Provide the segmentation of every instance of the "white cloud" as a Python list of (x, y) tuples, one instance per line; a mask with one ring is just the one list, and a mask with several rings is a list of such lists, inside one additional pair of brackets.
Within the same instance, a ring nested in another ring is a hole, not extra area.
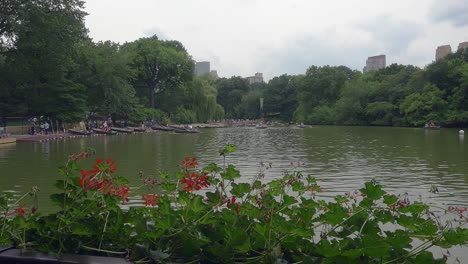
[(414, 64), (421, 67), (433, 60), (435, 48), (439, 45), (449, 43), (454, 47), (460, 42), (468, 39), (468, 26), (458, 17), (448, 21), (450, 8), (443, 12), (435, 7), (444, 6), (444, 2), (454, 2), (450, 6), (455, 7), (466, 0), (423, 1), (415, 0), (396, 0), (392, 1), (378, 0), (287, 0), (171, 0), (87, 0), (86, 9), (89, 14), (86, 23), (94, 40), (110, 40), (118, 42), (130, 41), (156, 33), (161, 38), (173, 38), (182, 42), (193, 57), (197, 60), (210, 60), (212, 67), (222, 76), (240, 75), (245, 76), (251, 75), (255, 72), (264, 72), (266, 77), (270, 78), (283, 73), (302, 73), (311, 65), (343, 65), (362, 70), (367, 56), (383, 53), (387, 55), (387, 63)]

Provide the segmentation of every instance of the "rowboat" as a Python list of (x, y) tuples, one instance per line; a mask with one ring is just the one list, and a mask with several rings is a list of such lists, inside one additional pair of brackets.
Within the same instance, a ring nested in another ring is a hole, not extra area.
[(16, 142), (16, 138), (6, 137), (0, 137), (0, 144), (16, 143), (14, 142)]
[(176, 128), (166, 126), (154, 125), (151, 127), (153, 130), (166, 131), (174, 131), (175, 129)]
[(134, 133), (134, 130), (132, 129), (127, 128), (123, 128), (111, 127), (111, 130), (114, 131), (118, 132), (119, 133), (125, 133), (129, 134)]
[(197, 129), (189, 128), (174, 128), (174, 132), (177, 133), (199, 133), (201, 132)]
[(79, 135), (91, 135), (92, 133), (92, 131), (77, 129), (69, 129), (68, 132), (72, 134)]
[(423, 129), (436, 130), (440, 129), (442, 127), (438, 126), (424, 126)]
[(118, 134), (117, 133), (117, 132), (109, 130), (100, 129), (96, 128), (94, 128), (92, 129), (94, 133), (99, 134), (114, 135)]
[(141, 127), (129, 127), (129, 129), (133, 129), (135, 133), (136, 132), (146, 132), (146, 129)]

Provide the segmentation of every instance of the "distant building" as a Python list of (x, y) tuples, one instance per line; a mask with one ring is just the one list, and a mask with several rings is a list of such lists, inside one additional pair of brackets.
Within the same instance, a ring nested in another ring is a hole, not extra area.
[(258, 83), (262, 83), (264, 82), (263, 78), (263, 74), (261, 73), (255, 73), (255, 75), (253, 76), (247, 77), (246, 80), (247, 80), (249, 84)]
[(209, 73), (209, 75), (215, 78), (216, 79), (220, 78), (219, 77), (216, 70), (211, 70)]
[(459, 43), (458, 48), (458, 50), (460, 50), (468, 48), (468, 40), (467, 42), (463, 42)]
[(195, 65), (194, 73), (196, 76), (200, 76), (201, 75), (210, 73), (210, 62), (208, 61), (203, 61), (199, 62), (196, 62)]
[(435, 58), (436, 60), (437, 61), (444, 58), (449, 54), (452, 53), (451, 46), (449, 45), (443, 45), (438, 47), (437, 46)]
[(386, 55), (379, 55), (375, 56), (369, 57), (368, 58), (366, 61), (366, 65), (363, 70), (363, 72), (367, 72), (375, 70), (382, 69), (386, 67)]

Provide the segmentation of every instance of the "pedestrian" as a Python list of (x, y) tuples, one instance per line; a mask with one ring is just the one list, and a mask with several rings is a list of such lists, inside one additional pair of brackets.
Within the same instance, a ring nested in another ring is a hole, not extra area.
[(49, 126), (49, 125), (48, 121), (45, 121), (44, 125), (44, 129), (46, 136), (48, 134)]

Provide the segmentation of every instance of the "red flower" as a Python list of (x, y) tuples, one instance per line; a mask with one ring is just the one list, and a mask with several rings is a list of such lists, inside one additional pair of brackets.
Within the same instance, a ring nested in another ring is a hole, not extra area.
[(204, 173), (203, 172), (200, 176), (195, 172), (186, 171), (186, 176), (179, 181), (180, 184), (186, 184), (183, 188), (185, 191), (190, 192), (194, 190), (198, 191), (202, 188), (210, 186), (208, 176)]
[(111, 173), (113, 173), (117, 170), (117, 166), (115, 164), (115, 160), (111, 159), (112, 158), (108, 158), (106, 161), (107, 167), (108, 165), (109, 173), (113, 174)]
[(142, 195), (143, 203), (146, 206), (150, 205), (152, 206), (156, 206), (158, 201), (158, 195), (156, 194), (144, 194)]
[(127, 202), (130, 200), (128, 199), (129, 193), (129, 187), (127, 186), (120, 186), (114, 191), (114, 195), (118, 196), (120, 197), (122, 201)]
[(188, 168), (194, 168), (198, 166), (198, 161), (197, 163), (196, 158), (189, 159), (191, 158), (187, 157), (183, 160), (182, 165), (182, 167), (187, 169)]
[(236, 213), (238, 216), (239, 212), (240, 204), (238, 203), (236, 203), (236, 196), (232, 196), (229, 200), (229, 198), (226, 200), (227, 204), (227, 208), (232, 208), (232, 206), (233, 206)]
[(96, 163), (100, 164), (101, 162), (102, 164), (103, 160), (102, 158), (98, 158), (94, 161), (96, 161)]
[(23, 215), (27, 212), (26, 211), (24, 208), (24, 204), (20, 204), (19, 207), (14, 210), (15, 214), (18, 215)]

